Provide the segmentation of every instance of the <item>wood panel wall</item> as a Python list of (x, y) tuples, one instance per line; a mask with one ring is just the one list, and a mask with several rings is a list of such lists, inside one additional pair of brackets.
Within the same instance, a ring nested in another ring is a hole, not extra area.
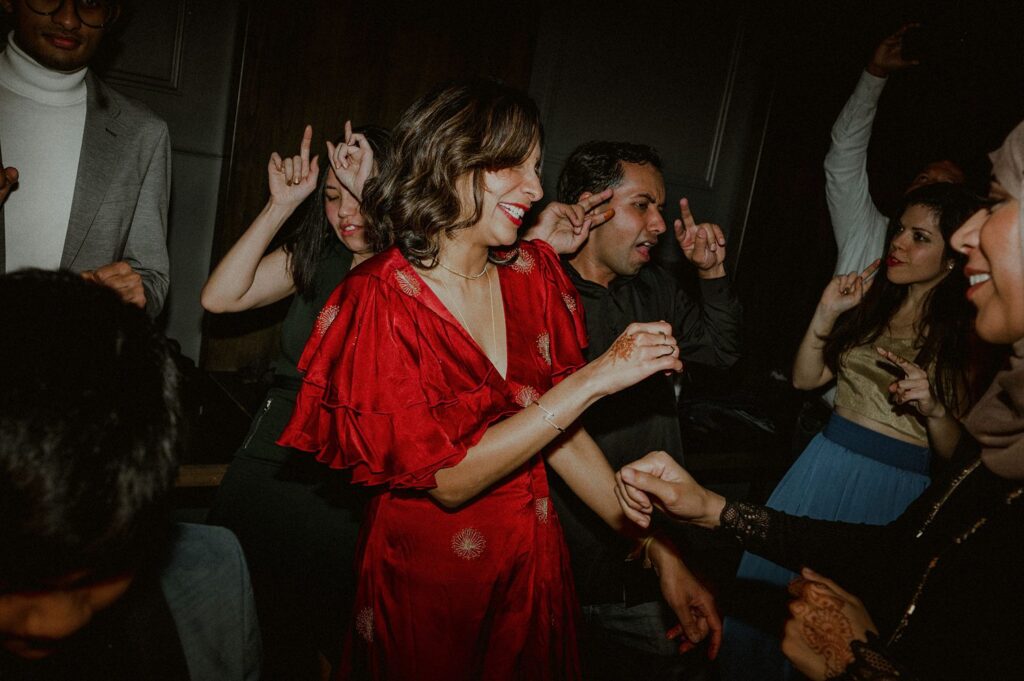
[[(210, 261), (216, 264), (267, 200), (266, 165), (271, 151), (289, 152), (296, 149), (304, 124), (312, 123), (316, 148), (322, 148), (325, 137), (338, 135), (344, 120), (393, 126), (405, 108), (439, 81), (467, 75), (489, 75), (524, 89), (528, 88), (540, 9), (539, 1), (520, 2), (513, 8), (503, 3), (452, 0), (442, 3), (412, 3), (390, 0), (369, 3), (356, 0), (295, 0), (285, 3), (250, 3), (246, 24), (237, 105), (219, 220)], [(287, 307), (288, 302), (236, 315), (206, 315), (202, 366), (210, 370), (232, 370), (264, 362), (276, 352), (277, 326)]]

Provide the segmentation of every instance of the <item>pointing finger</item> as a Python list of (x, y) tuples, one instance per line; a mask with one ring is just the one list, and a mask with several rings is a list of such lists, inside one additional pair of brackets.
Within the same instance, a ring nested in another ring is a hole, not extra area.
[(308, 167), (313, 130), (312, 126), (307, 124), (304, 130), (303, 136), (300, 145), (300, 156), (303, 168)]
[(688, 199), (683, 197), (680, 201), (680, 210), (684, 226), (689, 230), (689, 229), (697, 227), (695, 221), (689, 207)]

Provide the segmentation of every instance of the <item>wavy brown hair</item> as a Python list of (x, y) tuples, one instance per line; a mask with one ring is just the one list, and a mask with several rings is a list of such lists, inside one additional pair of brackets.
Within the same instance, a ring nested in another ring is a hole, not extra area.
[[(367, 220), (370, 246), (378, 252), (394, 243), (409, 260), (428, 269), (436, 264), (441, 233), (448, 235), (475, 224), (481, 218), (484, 172), (518, 166), (528, 157), (535, 144), (542, 145), (543, 131), (537, 106), (525, 93), (492, 80), (474, 79), (443, 84), (414, 103), (403, 115), (393, 132), (393, 150), (377, 178), (367, 183), (363, 199), (363, 213)], [(467, 173), (471, 174), (474, 206), (470, 213), (459, 196), (458, 183)]]

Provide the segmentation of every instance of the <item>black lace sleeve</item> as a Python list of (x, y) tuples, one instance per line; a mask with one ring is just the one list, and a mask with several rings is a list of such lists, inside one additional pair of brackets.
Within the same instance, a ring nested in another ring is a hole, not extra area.
[(895, 663), (882, 643), (874, 634), (868, 633), (868, 642), (854, 641), (850, 646), (855, 658), (840, 675), (829, 677), (827, 681), (913, 681), (916, 677)]
[(900, 525), (872, 526), (792, 516), (763, 506), (737, 501), (728, 501), (720, 516), (721, 530), (735, 537), (746, 549), (796, 572), (805, 565), (833, 579), (853, 593), (858, 594), (860, 589), (870, 586), (875, 590), (879, 575), (891, 574), (893, 561), (898, 560)]

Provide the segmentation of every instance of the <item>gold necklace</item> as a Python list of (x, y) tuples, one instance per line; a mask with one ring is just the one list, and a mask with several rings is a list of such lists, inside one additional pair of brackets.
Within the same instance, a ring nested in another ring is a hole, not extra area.
[[(483, 349), (481, 344), (473, 334), (461, 310), (461, 306), (451, 292), (446, 281), (442, 277), (441, 282), (446, 292), (447, 296), (451, 301), (456, 315), (466, 331), (474, 341)], [(488, 275), (488, 292), (489, 308), (491, 325), (492, 347), (495, 351), (497, 350), (496, 335), (496, 329), (493, 300), (493, 291), (492, 278)], [(475, 279), (490, 271), (485, 265), (485, 271), (476, 277), (465, 277), (468, 279)]]
[(447, 266), (437, 258), (436, 263), (445, 270), (462, 278), (469, 280), (476, 280), (485, 275), (489, 271), (490, 261), (486, 262), (482, 270), (478, 274), (472, 275), (468, 275), (457, 271)]
[[(944, 548), (930, 560), (911, 597), (909, 605), (905, 609), (897, 625), (890, 636), (888, 642), (889, 646), (893, 645), (901, 638), (915, 611), (920, 597), (923, 592), (932, 572), (938, 565), (942, 557), (953, 548), (963, 544), (988, 522), (988, 517), (982, 517), (975, 522), (965, 531), (953, 538), (951, 543)], [(916, 534), (915, 539), (920, 538), (946, 502), (961, 483), (980, 466), (981, 460), (979, 459), (959, 474), (951, 483), (948, 490), (936, 503)], [(1017, 501), (1024, 493), (1024, 488), (1017, 488), (1005, 497), (1005, 504), (1010, 505)]]

